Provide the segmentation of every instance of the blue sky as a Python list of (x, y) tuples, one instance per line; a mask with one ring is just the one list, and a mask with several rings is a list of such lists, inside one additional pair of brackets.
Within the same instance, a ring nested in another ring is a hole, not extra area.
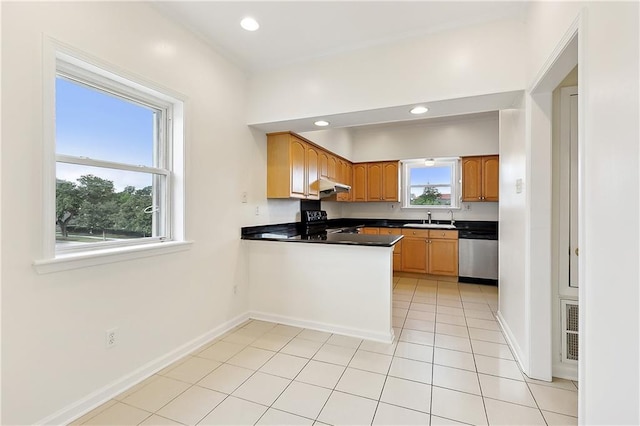
[[(56, 153), (138, 165), (153, 166), (153, 140), (154, 112), (150, 109), (59, 77), (56, 81)], [(139, 188), (150, 185), (150, 178), (149, 174), (62, 164), (58, 164), (57, 178), (74, 181), (83, 174), (91, 174), (113, 181), (117, 191), (122, 189), (129, 184)]]
[[(449, 166), (444, 166), (440, 167), (413, 168), (411, 170), (411, 186), (418, 185), (424, 185), (429, 184), (433, 185), (440, 184), (450, 184), (451, 180), (451, 172)], [(423, 194), (423, 188), (412, 188), (411, 193), (417, 196)], [(440, 193), (450, 193), (450, 188), (439, 188)]]

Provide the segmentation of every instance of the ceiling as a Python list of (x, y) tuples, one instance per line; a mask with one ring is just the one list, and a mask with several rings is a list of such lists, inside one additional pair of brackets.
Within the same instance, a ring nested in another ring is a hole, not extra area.
[[(526, 3), (521, 1), (293, 1), (159, 1), (154, 3), (161, 12), (200, 35), (218, 51), (230, 60), (250, 72), (281, 66), (310, 59), (382, 44), (396, 42), (409, 38), (445, 30), (507, 18), (523, 19)], [(260, 28), (254, 32), (245, 31), (240, 26), (240, 19), (250, 15), (259, 22)]]
[[(504, 19), (524, 19), (526, 5), (525, 1), (313, 1), (157, 1), (153, 3), (161, 13), (197, 34), (223, 56), (250, 74), (317, 58), (383, 44), (395, 43), (426, 34)], [(399, 124), (438, 117), (481, 113), (510, 107), (521, 93), (509, 92), (435, 102), (429, 102), (429, 118), (417, 116), (407, 117), (411, 105), (397, 105), (393, 107), (335, 115), (267, 123), (250, 123), (251, 127), (266, 132), (289, 130), (297, 132), (320, 130), (312, 124), (317, 119), (330, 120), (331, 128), (365, 126), (380, 123), (395, 123)], [(248, 16), (255, 18), (261, 26), (256, 32), (249, 32), (240, 27), (241, 19)]]

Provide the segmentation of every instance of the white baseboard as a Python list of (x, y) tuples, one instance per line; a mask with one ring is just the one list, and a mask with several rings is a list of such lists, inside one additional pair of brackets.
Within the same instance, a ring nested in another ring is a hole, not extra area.
[(553, 377), (561, 378), (567, 380), (578, 381), (578, 367), (577, 363), (573, 365), (566, 363), (554, 363), (552, 367)]
[(305, 320), (284, 316), (255, 311), (251, 311), (248, 316), (253, 319), (268, 321), (287, 325), (338, 334), (356, 338), (376, 341), (384, 343), (392, 343), (394, 338), (394, 332), (392, 327), (389, 333), (377, 333), (359, 329), (341, 327), (336, 325)]
[(244, 313), (226, 322), (166, 354), (157, 358), (128, 374), (118, 379), (51, 415), (35, 423), (37, 424), (67, 424), (92, 410), (161, 370), (176, 361), (249, 319), (249, 313)]
[(528, 359), (523, 352), (521, 348), (518, 344), (516, 339), (503, 316), (499, 310), (496, 316), (499, 324), (505, 336), (508, 345), (511, 349), (513, 354), (516, 361), (520, 366), (521, 370), (526, 374), (529, 375), (529, 370)]

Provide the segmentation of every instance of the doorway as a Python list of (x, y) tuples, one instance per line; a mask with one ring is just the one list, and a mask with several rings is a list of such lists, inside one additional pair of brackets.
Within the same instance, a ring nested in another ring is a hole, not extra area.
[(553, 340), (552, 347), (553, 358), (552, 363), (552, 376), (573, 380), (579, 379), (577, 370), (579, 339), (578, 331), (579, 303), (578, 295), (579, 279), (579, 270), (578, 266), (579, 254), (578, 236), (579, 230), (578, 203), (579, 186), (578, 103), (578, 70), (576, 66), (553, 91), (552, 140), (552, 265), (552, 336)]

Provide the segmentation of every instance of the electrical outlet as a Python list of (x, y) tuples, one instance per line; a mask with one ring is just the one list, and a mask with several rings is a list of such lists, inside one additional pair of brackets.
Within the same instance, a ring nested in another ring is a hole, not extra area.
[(248, 194), (245, 190), (241, 195), (241, 202), (243, 203), (247, 203), (248, 201)]
[(233, 288), (233, 293), (236, 294), (237, 294), (238, 290), (238, 289), (237, 285), (234, 285)]
[(255, 215), (258, 216), (260, 215), (260, 206), (256, 206), (255, 211)]
[(117, 336), (116, 334), (117, 328), (111, 328), (113, 329), (106, 330), (105, 333), (105, 344), (107, 348), (111, 348), (115, 346), (117, 342)]

